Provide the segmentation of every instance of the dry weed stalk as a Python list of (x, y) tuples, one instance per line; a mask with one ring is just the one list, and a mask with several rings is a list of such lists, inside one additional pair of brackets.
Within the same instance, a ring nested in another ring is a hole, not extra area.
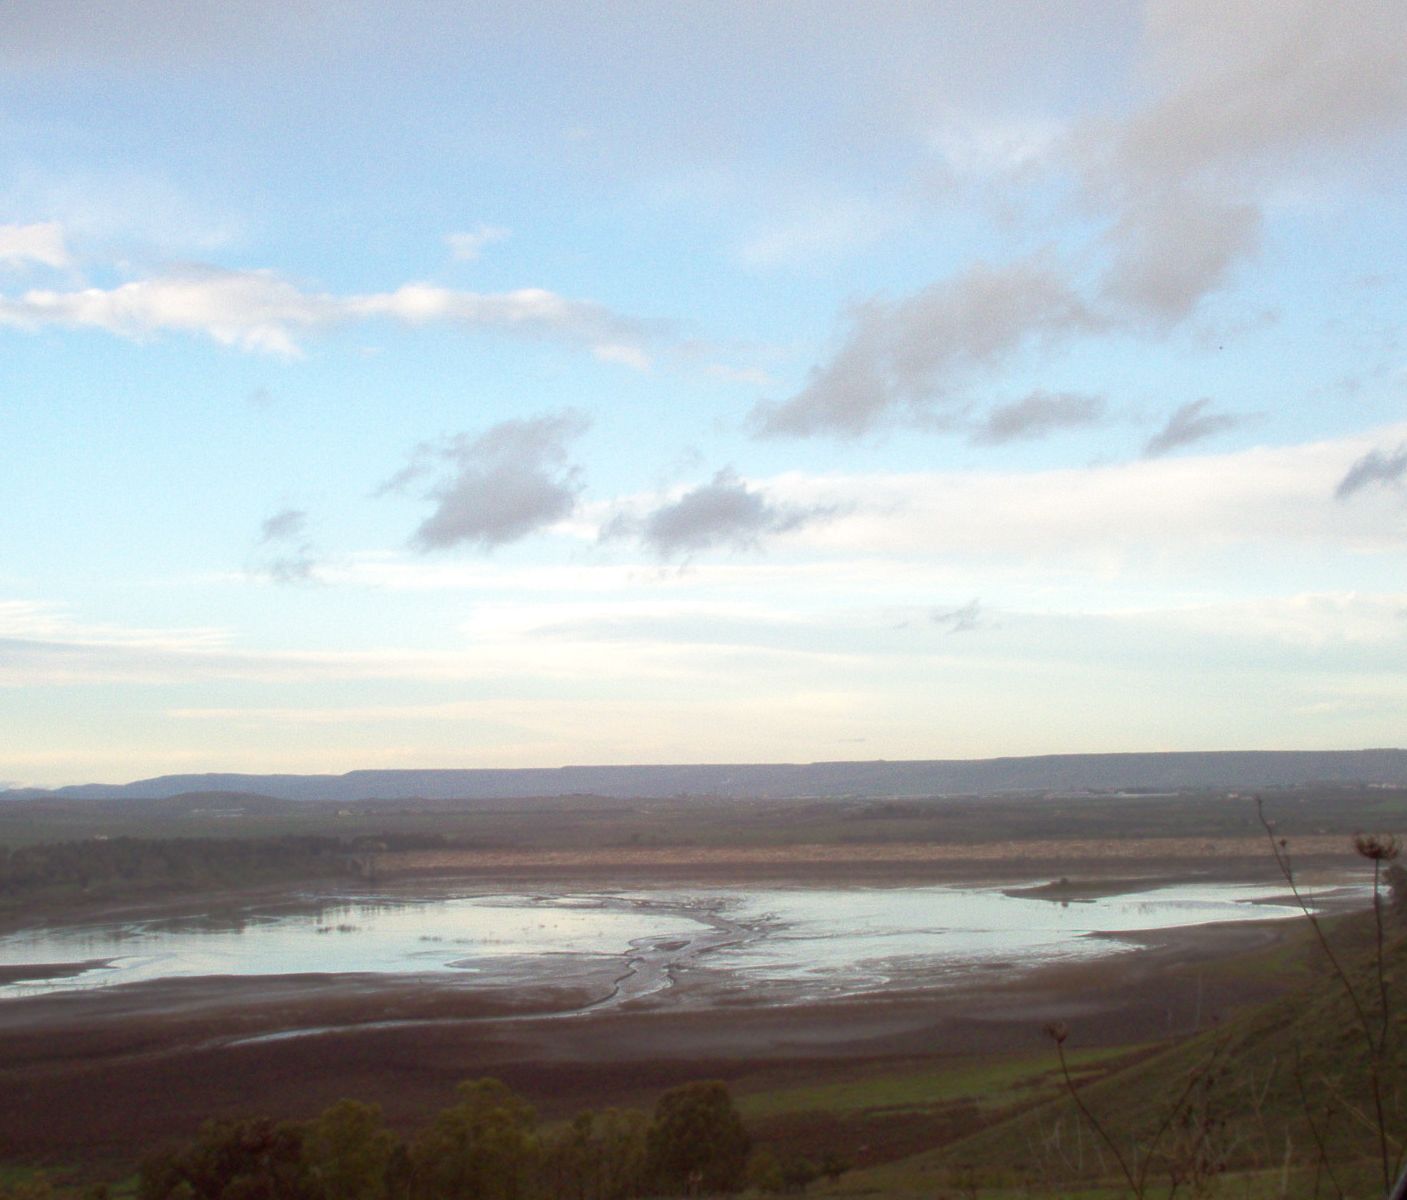
[[(1375, 924), (1375, 972), (1379, 996), (1379, 1021), (1373, 1022), (1348, 973), (1332, 947), (1317, 916), (1304, 897), (1295, 878), (1286, 838), (1276, 836), (1273, 823), (1266, 817), (1262, 797), (1255, 796), (1256, 815), (1268, 838), (1275, 861), (1299, 908), (1313, 930), (1317, 940), (1354, 1011), (1367, 1050), (1370, 1087), (1374, 1112), (1370, 1121), (1341, 1098), (1347, 1110), (1376, 1134), (1385, 1196), (1392, 1200), (1407, 1200), (1407, 1168), (1402, 1170), (1394, 1185), (1394, 1176), (1403, 1166), (1400, 1155), (1395, 1162), (1389, 1146), (1388, 1127), (1383, 1102), (1382, 1075), (1391, 1023), (1391, 1008), (1386, 978), (1382, 884), (1384, 865), (1398, 858), (1401, 847), (1397, 837), (1387, 834), (1356, 834), (1353, 839), (1354, 851), (1374, 864), (1373, 905)], [(1326, 1153), (1317, 1130), (1314, 1135), (1321, 1159)], [(1314, 1131), (1314, 1121), (1306, 1104), (1306, 1114)]]
[(1189, 1073), (1185, 1086), (1167, 1110), (1147, 1147), (1140, 1152), (1137, 1171), (1132, 1169), (1110, 1133), (1084, 1101), (1072, 1077), (1064, 1051), (1064, 1044), (1069, 1031), (1062, 1021), (1045, 1025), (1045, 1032), (1054, 1041), (1066, 1089), (1085, 1121), (1112, 1153), (1133, 1195), (1141, 1200), (1148, 1195), (1150, 1175), (1160, 1144), (1174, 1128), (1178, 1134), (1175, 1149), (1167, 1156), (1170, 1200), (1183, 1185), (1190, 1185), (1199, 1190), (1225, 1167), (1224, 1157), (1212, 1144), (1223, 1123), (1211, 1113), (1209, 1104), (1199, 1109), (1194, 1100), (1199, 1092), (1206, 1099), (1217, 1082), (1220, 1072), (1218, 1060), (1226, 1044), (1217, 1044), (1205, 1064)]

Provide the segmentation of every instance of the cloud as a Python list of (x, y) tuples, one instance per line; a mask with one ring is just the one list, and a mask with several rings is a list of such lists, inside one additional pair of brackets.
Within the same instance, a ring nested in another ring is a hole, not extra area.
[(643, 372), (649, 369), (651, 361), (649, 356), (638, 346), (616, 344), (602, 344), (593, 347), (592, 354), (598, 361), (616, 363)]
[(856, 307), (846, 339), (828, 363), (816, 369), (804, 389), (781, 404), (760, 404), (752, 413), (754, 428), (763, 435), (817, 435), (859, 436), (901, 415), (920, 421), (942, 421), (956, 397), (957, 385), (976, 370), (1000, 368), (1022, 350), (1099, 328), (1100, 323), (1057, 270), (1041, 259), (1030, 259), (1003, 266), (976, 265), (953, 279), (942, 281), (896, 303), (873, 299)]
[(1065, 124), (1048, 117), (992, 117), (985, 114), (951, 109), (943, 115), (929, 135), (930, 145), (941, 157), (947, 168), (957, 177), (983, 180), (1021, 175), (1047, 160), (1067, 134)]
[(720, 363), (710, 363), (704, 369), (706, 375), (730, 383), (737, 383), (757, 387), (766, 387), (776, 382), (766, 370), (754, 367), (737, 367)]
[(63, 227), (57, 222), (0, 225), (0, 267), (16, 267), (36, 265), (59, 269), (69, 268), (74, 263), (66, 244)]
[(434, 509), (416, 530), (411, 543), (424, 552), (466, 544), (488, 549), (523, 538), (572, 514), (580, 488), (577, 469), (566, 463), (566, 444), (585, 431), (589, 422), (574, 411), (554, 415), (504, 421), (475, 437), (464, 434), (418, 447), (408, 464), (381, 487), (379, 494), (405, 491), (419, 481), (429, 479), (421, 494), (434, 502)]
[(1138, 315), (1169, 323), (1183, 318), (1257, 249), (1265, 195), (1286, 170), (1317, 168), (1335, 174), (1354, 168), (1350, 156), (1382, 133), (1407, 124), (1407, 9), (1395, 0), (1366, 0), (1347, 9), (1313, 0), (1289, 0), (1269, 6), (1254, 0), (1163, 0), (1148, 7), (1144, 73), (1155, 95), (1123, 124), (1086, 129), (1093, 165), (1087, 182), (1115, 214), (1106, 236), (1112, 258), (1104, 283), (1104, 297)]
[(1054, 172), (1072, 169), (1092, 219), (1087, 245), (1067, 261), (1095, 261), (1099, 277), (1089, 283), (1046, 257), (976, 265), (898, 300), (870, 299), (854, 307), (839, 347), (794, 395), (753, 409), (752, 428), (763, 435), (856, 437), (895, 420), (949, 429), (975, 373), (1009, 368), (1027, 351), (1102, 332), (1158, 333), (1189, 318), (1208, 294), (1226, 286), (1260, 245), (1268, 197), (1308, 170), (1333, 180), (1355, 170), (1376, 137), (1407, 125), (1407, 7), (1394, 0), (1365, 0), (1350, 11), (1315, 0), (1266, 5), (1256, 0), (1155, 0), (1150, 4), (1135, 79), (1145, 93), (1127, 116), (1065, 126), (1048, 120), (975, 123), (950, 104), (930, 138), (956, 178), (1012, 179), (1037, 170), (1050, 173), (1041, 194), (1064, 189)]
[(1407, 122), (1407, 10), (1395, 0), (1358, 0), (1350, 9), (1316, 0), (1284, 0), (1270, 7), (1255, 0), (1163, 0), (1148, 7), (1147, 30), (1148, 72), (1163, 94), (1129, 121), (1120, 138), (1118, 154), (1126, 169), (1145, 178), (1186, 178), (1213, 167), (1230, 168), (1300, 158), (1307, 150), (1358, 145), (1380, 132)]
[(101, 329), (127, 338), (142, 339), (164, 331), (203, 333), (221, 344), (291, 356), (298, 352), (294, 334), (331, 320), (334, 309), (328, 298), (308, 296), (268, 271), (220, 271), (211, 269), (171, 277), (130, 282), (111, 289), (90, 288), (71, 292), (32, 290), (16, 299), (0, 297), (0, 323), (32, 328), (50, 325)]
[(0, 324), (32, 329), (48, 326), (99, 329), (137, 341), (167, 332), (204, 335), (223, 345), (289, 357), (298, 356), (303, 335), (331, 326), (382, 319), (413, 326), (437, 323), (603, 348), (619, 357), (620, 347), (638, 344), (645, 336), (644, 326), (590, 301), (572, 300), (542, 289), (527, 288), (501, 293), (472, 293), (421, 283), (406, 284), (390, 292), (344, 295), (308, 292), (269, 270), (227, 270), (204, 266), (168, 276), (132, 281), (109, 289), (89, 288), (75, 291), (31, 290), (15, 298), (0, 296)]
[(1254, 205), (1218, 202), (1177, 188), (1161, 193), (1140, 197), (1128, 205), (1108, 236), (1113, 247), (1112, 262), (1104, 281), (1105, 297), (1139, 316), (1174, 324), (1190, 315), (1204, 295), (1224, 283), (1236, 263), (1251, 256), (1258, 245), (1262, 213)]
[(1400, 555), (1407, 529), (1398, 491), (1364, 490), (1353, 505), (1334, 504), (1328, 499), (1349, 463), (1377, 444), (1397, 444), (1405, 436), (1401, 425), (1363, 437), (1284, 447), (1255, 447), (1231, 453), (1176, 454), (1089, 467), (1033, 471), (950, 470), (911, 473), (787, 474), (765, 484), (774, 503), (833, 508), (834, 518), (799, 530), (788, 546), (789, 561), (849, 561), (854, 571), (866, 576), (865, 559), (962, 572), (935, 580), (944, 595), (965, 588), (975, 569), (986, 579), (1070, 579), (1080, 587), (1091, 581), (1174, 579), (1181, 588), (1195, 578), (1222, 590), (1250, 551), (1262, 568), (1290, 575), (1304, 587), (1310, 576), (1364, 581), (1351, 586), (1376, 586)]
[(304, 510), (283, 509), (264, 520), (261, 525), (260, 542), (266, 544), (272, 542), (292, 540), (302, 536), (306, 529), (307, 515)]
[(308, 553), (309, 547), (301, 547), (293, 553), (281, 555), (271, 560), (266, 567), (267, 574), (273, 582), (281, 584), (294, 584), (311, 582), (315, 577), (316, 560)]
[(473, 232), (456, 232), (448, 234), (445, 240), (454, 258), (459, 261), (476, 261), (488, 245), (507, 239), (512, 231), (504, 227), (481, 224)]
[(602, 529), (603, 538), (634, 536), (662, 559), (726, 546), (741, 549), (754, 548), (763, 536), (791, 531), (829, 515), (832, 511), (822, 506), (794, 506), (775, 503), (762, 492), (752, 488), (729, 468), (718, 471), (712, 479), (641, 517), (618, 516)]
[(1102, 397), (1075, 393), (1050, 393), (1037, 390), (1018, 401), (992, 409), (970, 436), (972, 441), (984, 444), (1001, 444), (1012, 441), (1040, 438), (1059, 431), (1093, 425), (1104, 417), (1106, 405)]
[(837, 258), (872, 243), (894, 223), (893, 215), (872, 201), (854, 198), (843, 198), (816, 205), (785, 224), (758, 233), (739, 247), (735, 256), (744, 267), (758, 269), (813, 266), (819, 261)]
[(1217, 434), (1244, 425), (1246, 418), (1240, 415), (1214, 412), (1210, 410), (1211, 400), (1205, 397), (1179, 406), (1169, 417), (1163, 428), (1151, 437), (1144, 447), (1144, 456), (1150, 458), (1159, 457), (1183, 446), (1204, 440)]
[(226, 636), (223, 631), (208, 627), (188, 628), (173, 630), (86, 623), (76, 619), (62, 606), (31, 601), (8, 599), (0, 601), (0, 638), (26, 642), (80, 646), (97, 645), (195, 652), (213, 649), (224, 644)]
[(246, 218), (231, 210), (232, 196), (203, 182), (190, 191), (160, 174), (153, 174), (125, 165), (66, 164), (61, 170), (28, 163), (5, 174), (0, 192), (0, 201), (11, 214), (44, 213), (49, 221), (61, 225), (66, 237), (122, 261), (182, 261), (204, 257), (233, 243), (244, 244), (250, 232)]
[(981, 604), (976, 598), (958, 609), (934, 611), (930, 615), (930, 620), (935, 624), (946, 626), (948, 633), (961, 633), (970, 632), (980, 628), (983, 622)]
[(264, 565), (263, 572), (275, 583), (301, 583), (313, 581), (317, 561), (315, 547), (307, 535), (307, 513), (303, 510), (285, 508), (265, 519), (260, 526), (259, 545), (276, 551)]
[(1394, 451), (1388, 452), (1375, 448), (1355, 461), (1334, 489), (1334, 497), (1343, 500), (1366, 488), (1377, 485), (1394, 486), (1402, 484), (1407, 477), (1407, 443), (1403, 443)]

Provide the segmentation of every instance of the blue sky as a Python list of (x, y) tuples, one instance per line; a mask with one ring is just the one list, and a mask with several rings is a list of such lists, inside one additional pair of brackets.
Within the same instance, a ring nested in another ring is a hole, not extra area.
[(1407, 8), (1390, 0), (904, 3), (445, 4), (10, 1), (0, 15), (0, 783), (58, 784), (195, 770), (338, 771), (366, 767), (943, 757), (1085, 751), (1400, 746), (1407, 710)]

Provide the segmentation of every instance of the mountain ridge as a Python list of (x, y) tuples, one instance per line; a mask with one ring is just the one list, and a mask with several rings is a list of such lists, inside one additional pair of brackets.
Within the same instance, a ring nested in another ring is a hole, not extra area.
[(803, 797), (893, 797), (1059, 791), (1135, 791), (1302, 786), (1315, 783), (1407, 785), (1407, 749), (1381, 748), (1344, 751), (1198, 751), (1024, 756), (970, 759), (820, 761), (809, 763), (621, 765), (526, 768), (376, 769), (334, 774), (263, 774), (213, 773), (166, 775), (122, 784), (82, 784), (49, 789), (28, 788), (0, 791), (0, 799), (51, 797), (78, 799), (163, 799), (194, 792), (236, 792), (292, 801), (352, 802), (378, 800), (507, 800), (549, 796), (592, 795), (622, 799), (699, 796), (771, 799)]

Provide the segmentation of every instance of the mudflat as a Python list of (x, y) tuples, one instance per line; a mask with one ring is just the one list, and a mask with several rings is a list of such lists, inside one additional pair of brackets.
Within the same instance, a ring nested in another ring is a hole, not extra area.
[[(490, 982), (363, 974), (191, 978), (0, 1001), (0, 1143), (10, 1155), (33, 1159), (128, 1158), (168, 1138), (187, 1136), (206, 1118), (257, 1113), (301, 1118), (347, 1095), (381, 1104), (392, 1123), (409, 1128), (449, 1100), (458, 1081), (490, 1073), (522, 1092), (548, 1117), (610, 1104), (650, 1104), (662, 1088), (695, 1078), (725, 1078), (740, 1085), (764, 1073), (1028, 1049), (1043, 1044), (1043, 1023), (1063, 1020), (1079, 1045), (1131, 1045), (1189, 1032), (1244, 1004), (1271, 998), (1287, 985), (1272, 972), (1225, 969), (1241, 958), (1302, 936), (1298, 921), (1245, 921), (1120, 936), (1139, 947), (1136, 952), (1033, 968), (1017, 964), (923, 986), (896, 976), (876, 994), (799, 1002), (760, 990), (724, 998), (686, 970), (668, 987), (619, 1004), (592, 1007), (613, 985), (616, 969), (605, 963), (578, 965), (560, 976), (506, 965)], [(757, 860), (571, 858), (466, 863), (386, 858), (382, 878), (413, 889), (432, 877), (479, 889), (617, 887), (693, 879), (745, 888), (757, 881), (870, 885), (880, 882), (1036, 883), (1057, 876), (1094, 892), (1191, 880), (1267, 880), (1264, 852), (1142, 855), (1123, 843), (1073, 852), (1063, 847), (1020, 846), (950, 857), (815, 856), (805, 846)], [(1332, 856), (1301, 846), (1305, 871), (1343, 869), (1342, 840), (1334, 839)]]

